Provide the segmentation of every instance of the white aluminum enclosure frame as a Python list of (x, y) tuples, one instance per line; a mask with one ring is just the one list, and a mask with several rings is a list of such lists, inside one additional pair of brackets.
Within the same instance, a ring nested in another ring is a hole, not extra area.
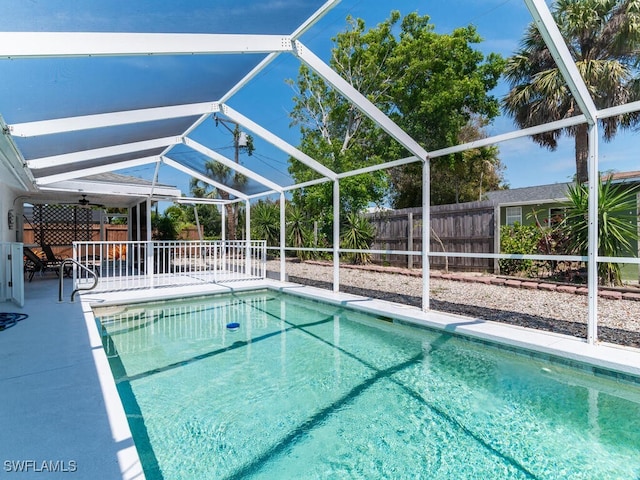
[[(207, 55), (249, 53), (268, 54), (255, 67), (221, 97), (205, 102), (41, 120), (6, 125), (1, 144), (3, 156), (9, 157), (21, 185), (29, 191), (59, 188), (80, 182), (79, 178), (92, 173), (106, 172), (141, 164), (156, 163), (155, 181), (160, 167), (165, 165), (199, 179), (236, 197), (233, 201), (244, 201), (247, 207), (247, 233), (251, 199), (278, 193), (280, 200), (281, 279), (285, 279), (284, 242), (286, 237), (284, 204), (285, 192), (325, 182), (333, 182), (333, 223), (334, 290), (339, 290), (339, 211), (340, 179), (415, 162), (422, 163), (423, 213), (422, 235), (426, 239), (430, 235), (429, 201), (430, 182), (429, 171), (430, 159), (535, 134), (585, 123), (589, 129), (589, 252), (587, 257), (589, 280), (588, 343), (597, 342), (597, 264), (602, 260), (597, 253), (597, 237), (598, 125), (599, 119), (640, 110), (640, 102), (597, 110), (544, 0), (523, 0), (532, 16), (581, 110), (581, 114), (571, 118), (428, 152), (303, 44), (299, 37), (339, 1), (329, 0), (290, 35), (236, 35), (153, 33), (0, 32), (0, 62), (18, 58), (54, 58), (93, 56), (168, 55)], [(412, 156), (347, 172), (334, 172), (225, 103), (283, 53), (292, 54), (350, 101), (407, 150)], [(319, 174), (320, 178), (295, 185), (281, 185), (219, 154), (189, 137), (194, 129), (215, 113), (221, 113)], [(181, 135), (153, 139), (25, 160), (10, 137), (29, 137), (187, 117), (198, 117)], [(172, 147), (182, 144), (250, 178), (266, 188), (263, 192), (249, 195), (215, 181), (171, 158)], [(423, 310), (429, 310), (429, 257), (438, 254), (429, 252), (429, 242), (425, 241), (422, 247), (423, 289)], [(120, 162), (88, 167), (88, 162), (124, 154), (135, 156), (139, 151), (140, 157)], [(51, 166), (68, 167), (67, 172), (35, 177), (31, 171)], [(143, 152), (157, 148), (164, 149), (158, 156), (147, 156)]]

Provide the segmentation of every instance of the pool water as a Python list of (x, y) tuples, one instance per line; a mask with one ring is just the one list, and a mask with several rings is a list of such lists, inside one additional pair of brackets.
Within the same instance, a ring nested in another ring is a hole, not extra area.
[[(147, 479), (312, 479), (316, 478), (381, 479), (425, 478), (437, 479), (640, 479), (640, 388), (637, 384), (589, 374), (586, 370), (549, 362), (439, 332), (395, 323), (343, 308), (266, 290), (247, 294), (230, 294), (187, 300), (96, 310), (105, 345)], [(234, 321), (241, 325), (235, 332), (225, 327)]]

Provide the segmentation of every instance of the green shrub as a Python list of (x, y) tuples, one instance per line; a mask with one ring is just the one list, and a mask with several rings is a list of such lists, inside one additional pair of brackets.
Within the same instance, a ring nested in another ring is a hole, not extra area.
[[(533, 225), (526, 226), (518, 223), (512, 226), (502, 226), (500, 233), (500, 237), (501, 253), (510, 254), (534, 254), (538, 253), (538, 247), (543, 237), (543, 232), (540, 227)], [(531, 275), (535, 263), (531, 260), (522, 260), (500, 259), (499, 264), (501, 273), (508, 275), (520, 274)]]

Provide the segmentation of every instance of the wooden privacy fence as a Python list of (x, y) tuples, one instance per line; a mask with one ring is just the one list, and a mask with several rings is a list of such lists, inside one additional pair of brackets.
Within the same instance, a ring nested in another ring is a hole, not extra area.
[[(25, 245), (39, 245), (42, 237), (45, 243), (51, 246), (56, 255), (63, 258), (69, 258), (73, 256), (72, 243), (74, 240), (74, 226), (70, 224), (49, 224), (44, 228), (44, 232), (38, 236), (30, 224), (25, 224), (23, 232), (23, 241)], [(127, 225), (120, 225), (104, 224), (104, 238), (101, 238), (101, 229), (100, 224), (89, 224), (87, 230), (90, 241), (101, 241), (122, 242), (128, 240), (128, 229)], [(55, 240), (61, 238), (67, 240)]]
[[(431, 221), (431, 231), (430, 248), (432, 252), (469, 253), (496, 253), (496, 216), (494, 203), (488, 201), (457, 204), (434, 206), (430, 209)], [(368, 214), (369, 219), (376, 229), (376, 237), (371, 248), (377, 250), (422, 251), (422, 209), (417, 207), (404, 209), (383, 211)], [(431, 268), (444, 270), (447, 263), (450, 270), (491, 272), (495, 271), (494, 259), (432, 256), (430, 260)], [(421, 266), (421, 259), (420, 255), (373, 254), (372, 259), (374, 263), (412, 268)]]

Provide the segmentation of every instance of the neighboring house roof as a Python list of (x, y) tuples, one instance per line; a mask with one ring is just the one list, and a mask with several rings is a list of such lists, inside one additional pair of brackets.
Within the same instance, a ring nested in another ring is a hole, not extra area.
[[(551, 184), (511, 189), (491, 191), (485, 194), (486, 199), (498, 205), (512, 205), (540, 203), (538, 202), (551, 203), (567, 200), (567, 191), (568, 187), (572, 183), (557, 183)], [(627, 172), (618, 172), (602, 174), (602, 181), (610, 179), (614, 182), (626, 182), (633, 183), (640, 182), (640, 171), (631, 171)]]
[(541, 202), (565, 201), (567, 197), (567, 189), (570, 183), (557, 183), (552, 184), (512, 189), (492, 191), (486, 193), (487, 200), (491, 201), (498, 205), (507, 204), (523, 204)]
[(629, 182), (636, 182), (640, 181), (640, 171), (631, 171), (627, 172), (616, 172), (608, 174), (603, 174), (602, 177), (603, 181), (610, 178), (614, 182), (618, 182), (622, 181)]

